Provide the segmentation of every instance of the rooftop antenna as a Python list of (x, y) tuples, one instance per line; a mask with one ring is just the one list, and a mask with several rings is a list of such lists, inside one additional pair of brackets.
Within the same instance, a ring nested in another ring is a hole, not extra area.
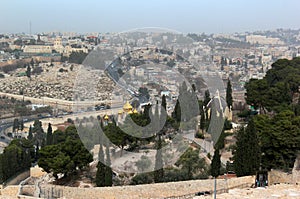
[(32, 34), (32, 25), (30, 20), (29, 22), (29, 31), (30, 37)]

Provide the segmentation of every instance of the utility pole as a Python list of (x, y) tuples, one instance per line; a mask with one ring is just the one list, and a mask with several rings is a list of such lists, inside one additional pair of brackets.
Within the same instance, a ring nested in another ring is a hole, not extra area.
[(214, 177), (214, 199), (216, 199), (216, 188), (217, 186), (216, 177)]

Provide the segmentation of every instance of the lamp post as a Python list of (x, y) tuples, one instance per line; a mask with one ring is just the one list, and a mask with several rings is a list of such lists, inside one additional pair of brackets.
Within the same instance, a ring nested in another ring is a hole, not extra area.
[(217, 184), (216, 177), (214, 177), (214, 199), (216, 199), (216, 192)]

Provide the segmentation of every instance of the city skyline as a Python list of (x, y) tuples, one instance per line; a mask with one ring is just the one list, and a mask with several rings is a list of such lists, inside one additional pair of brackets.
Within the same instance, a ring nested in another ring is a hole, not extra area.
[(254, 0), (250, 2), (243, 2), (235, 0), (228, 0), (220, 2), (215, 0), (211, 1), (201, 1), (191, 0), (187, 1), (173, 0), (169, 0), (161, 1), (157, 0), (142, 2), (137, 0), (123, 1), (112, 0), (108, 2), (88, 0), (83, 2), (78, 0), (70, 1), (69, 0), (61, 1), (56, 0), (39, 3), (33, 0), (22, 1), (12, 0), (12, 1), (2, 1), (3, 10), (0, 15), (0, 33), (19, 33), (21, 32), (30, 33), (30, 28), (32, 33), (57, 31), (62, 32), (117, 32), (124, 31), (136, 28), (149, 27), (159, 27), (173, 29), (185, 33), (191, 32), (202, 33), (228, 33), (253, 31), (262, 30), (271, 30), (279, 28), (283, 28), (300, 29), (300, 23), (299, 19), (300, 15), (297, 9), (300, 5), (300, 2), (296, 0), (286, 0), (262, 1)]

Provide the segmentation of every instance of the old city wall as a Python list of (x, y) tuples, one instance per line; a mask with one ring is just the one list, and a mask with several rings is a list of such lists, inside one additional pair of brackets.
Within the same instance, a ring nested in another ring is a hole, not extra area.
[[(19, 59), (9, 60), (4, 62), (0, 62), (0, 68), (5, 66), (14, 65), (20, 65), (29, 64), (31, 62), (31, 58), (28, 58), (24, 59)], [(51, 61), (55, 62), (59, 62), (61, 59), (61, 57), (59, 56), (33, 56), (31, 57), (35, 60), (33, 61), (46, 62), (51, 62)]]

